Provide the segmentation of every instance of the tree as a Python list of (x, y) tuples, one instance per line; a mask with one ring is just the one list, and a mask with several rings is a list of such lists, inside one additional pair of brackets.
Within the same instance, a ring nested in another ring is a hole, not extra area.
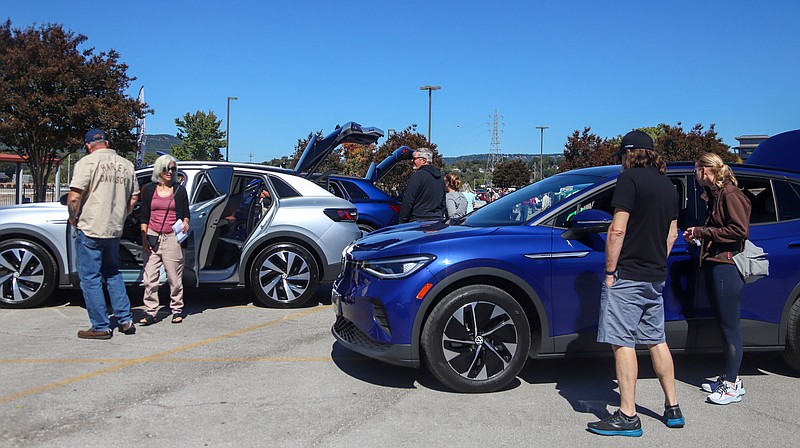
[(225, 146), (226, 133), (220, 129), (221, 122), (211, 110), (207, 113), (198, 110), (195, 114), (186, 113), (182, 119), (176, 118), (175, 123), (179, 130), (177, 137), (182, 140), (180, 144), (172, 145), (172, 155), (179, 160), (197, 160), (202, 161), (213, 160), (220, 148)]
[(34, 202), (44, 201), (48, 181), (63, 157), (83, 148), (83, 134), (92, 127), (101, 128), (107, 133), (111, 146), (123, 154), (136, 148), (136, 136), (130, 131), (135, 127), (136, 117), (152, 112), (147, 106), (126, 95), (126, 91), (136, 78), (127, 76), (128, 65), (119, 62), (119, 54), (113, 50), (95, 54), (93, 47), (80, 51), (78, 47), (88, 41), (86, 36), (63, 29), (61, 25), (48, 24), (37, 28), (32, 26), (25, 29), (12, 28), (8, 20), (0, 26), (0, 143), (25, 159), (34, 181)]
[(521, 187), (529, 184), (531, 180), (531, 171), (524, 160), (518, 159), (514, 159), (501, 162), (495, 165), (492, 175), (493, 185), (500, 188), (515, 187)]
[(658, 126), (659, 134), (655, 141), (655, 147), (661, 154), (665, 161), (695, 161), (701, 153), (708, 152), (717, 154), (727, 163), (737, 163), (742, 162), (737, 155), (729, 151), (729, 146), (721, 142), (717, 135), (713, 123), (706, 132), (702, 124), (696, 124), (687, 134), (683, 129), (679, 121), (675, 127), (663, 123)]
[(578, 168), (606, 165), (617, 163), (613, 156), (613, 154), (618, 146), (613, 146), (608, 139), (604, 139), (590, 132), (591, 127), (585, 127), (581, 134), (576, 129), (566, 142), (564, 153), (565, 160), (559, 167), (559, 172), (562, 172)]
[(371, 162), (373, 163), (377, 149), (376, 144), (364, 145), (353, 143), (343, 143), (343, 159), (344, 167), (343, 174), (361, 177), (365, 176)]

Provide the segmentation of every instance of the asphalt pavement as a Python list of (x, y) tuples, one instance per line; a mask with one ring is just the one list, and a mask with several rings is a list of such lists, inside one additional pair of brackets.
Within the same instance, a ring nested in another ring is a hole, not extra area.
[[(793, 394), (800, 389), (799, 374), (788, 367), (777, 354), (745, 354), (742, 372), (747, 394), (741, 403), (724, 406), (708, 404), (699, 386), (705, 377), (721, 370), (722, 356), (676, 355), (677, 394), (688, 424), (682, 429), (668, 429), (660, 420), (664, 400), (647, 356), (640, 357), (640, 378), (637, 389), (644, 434), (641, 438), (602, 437), (586, 432), (586, 423), (614, 412), (618, 403), (612, 358), (530, 360), (517, 381), (501, 392), (486, 394), (460, 394), (447, 391), (426, 371), (389, 366), (353, 353), (336, 343), (329, 330), (334, 320), (328, 298), (330, 290), (323, 287), (316, 303), (303, 309), (278, 310), (254, 305), (247, 292), (209, 289), (187, 291), (187, 316), (184, 324), (171, 324), (168, 318), (128, 336), (116, 332), (111, 340), (79, 340), (75, 332), (90, 325), (79, 293), (63, 291), (42, 308), (0, 311), (0, 447), (78, 447), (82, 446), (193, 447), (328, 447), (601, 446), (698, 446), (709, 447), (758, 446), (800, 446), (800, 401)], [(141, 289), (130, 288), (136, 318), (141, 317)]]

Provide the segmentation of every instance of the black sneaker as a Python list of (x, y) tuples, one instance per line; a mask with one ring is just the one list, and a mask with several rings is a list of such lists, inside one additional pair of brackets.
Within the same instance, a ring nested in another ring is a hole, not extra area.
[(665, 411), (663, 417), (666, 425), (671, 428), (682, 428), (685, 424), (685, 420), (678, 404), (673, 406), (666, 406)]
[(626, 436), (637, 437), (642, 436), (643, 432), (638, 414), (632, 418), (627, 417), (618, 410), (615, 413), (597, 422), (591, 422), (587, 424), (588, 430), (596, 434), (612, 436)]

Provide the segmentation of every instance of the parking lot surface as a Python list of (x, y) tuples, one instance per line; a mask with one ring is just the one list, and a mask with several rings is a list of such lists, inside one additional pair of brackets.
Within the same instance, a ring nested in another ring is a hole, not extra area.
[[(499, 393), (468, 395), (448, 392), (426, 372), (382, 364), (351, 352), (336, 344), (329, 331), (334, 319), (327, 296), (331, 290), (322, 287), (316, 304), (306, 308), (285, 310), (256, 307), (245, 291), (187, 290), (187, 321), (176, 326), (167, 319), (147, 327), (138, 327), (135, 336), (116, 333), (111, 340), (79, 340), (75, 332), (90, 325), (78, 292), (58, 292), (58, 298), (38, 309), (0, 311), (0, 447), (76, 446), (276, 446), (281, 447), (544, 446), (798, 446), (800, 442), (800, 401), (794, 396), (800, 385), (799, 375), (774, 354), (745, 354), (742, 372), (747, 394), (741, 403), (724, 406), (707, 404), (699, 386), (705, 376), (717, 373), (722, 363), (721, 356), (677, 355), (675, 359), (679, 400), (687, 421), (685, 429), (669, 429), (659, 420), (664, 400), (647, 356), (640, 357), (640, 379), (636, 392), (645, 435), (638, 439), (600, 437), (586, 432), (586, 423), (616, 410), (618, 399), (612, 358), (530, 360), (518, 381)], [(135, 318), (141, 317), (141, 289), (130, 288)]]

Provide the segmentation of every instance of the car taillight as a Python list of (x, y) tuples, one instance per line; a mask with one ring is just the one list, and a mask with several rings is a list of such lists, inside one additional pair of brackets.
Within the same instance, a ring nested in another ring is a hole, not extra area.
[(336, 222), (342, 222), (340, 221), (351, 222), (357, 222), (357, 209), (325, 209), (324, 212), (329, 218)]
[(390, 206), (392, 210), (396, 213), (399, 213), (401, 208), (401, 205), (399, 204), (391, 204)]

